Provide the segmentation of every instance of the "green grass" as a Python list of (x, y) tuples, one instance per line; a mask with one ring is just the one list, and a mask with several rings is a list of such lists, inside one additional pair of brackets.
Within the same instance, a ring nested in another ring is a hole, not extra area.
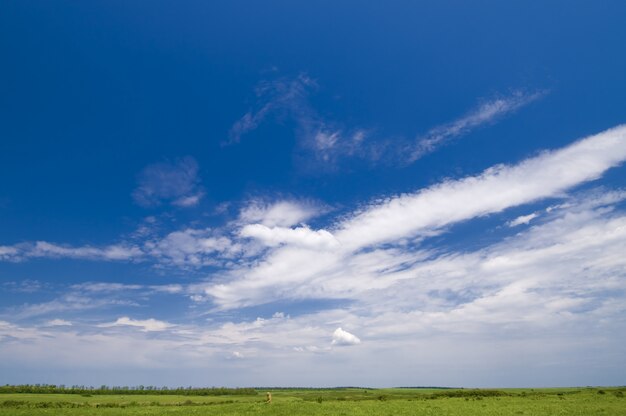
[(450, 389), (351, 389), (322, 390), (304, 389), (284, 389), (272, 390), (273, 404), (264, 403), (266, 390), (260, 390), (258, 395), (193, 396), (183, 395), (103, 395), (55, 394), (0, 394), (0, 416), (41, 415), (124, 415), (133, 416), (146, 415), (283, 415), (287, 416), (302, 415), (425, 415), (516, 415), (626, 415), (626, 388), (513, 389), (488, 390)]

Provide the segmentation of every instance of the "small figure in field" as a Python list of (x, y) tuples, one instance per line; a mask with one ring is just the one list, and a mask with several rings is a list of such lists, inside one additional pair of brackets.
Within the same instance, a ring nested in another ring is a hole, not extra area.
[(266, 395), (266, 402), (267, 404), (271, 404), (272, 402), (272, 396), (270, 392), (267, 392)]

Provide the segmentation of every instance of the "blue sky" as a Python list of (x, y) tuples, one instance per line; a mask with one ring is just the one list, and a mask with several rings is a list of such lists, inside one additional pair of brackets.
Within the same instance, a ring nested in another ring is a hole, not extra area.
[(184, 2), (20, 2), (0, 4), (0, 297), (0, 383), (331, 386), (344, 385), (390, 386), (409, 385), (499, 386), (624, 385), (626, 370), (626, 167), (626, 55), (624, 51), (626, 5), (622, 2), (385, 2)]

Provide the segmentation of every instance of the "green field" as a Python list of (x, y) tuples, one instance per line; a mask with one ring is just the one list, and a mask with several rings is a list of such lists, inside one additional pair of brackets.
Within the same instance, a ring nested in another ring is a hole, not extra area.
[(222, 415), (448, 415), (626, 415), (626, 387), (616, 388), (517, 389), (489, 390), (449, 389), (301, 389), (282, 389), (272, 390), (272, 404), (265, 403), (265, 390), (258, 390), (258, 394), (209, 396), (138, 394), (32, 394), (22, 393), (0, 394), (0, 416), (39, 415)]

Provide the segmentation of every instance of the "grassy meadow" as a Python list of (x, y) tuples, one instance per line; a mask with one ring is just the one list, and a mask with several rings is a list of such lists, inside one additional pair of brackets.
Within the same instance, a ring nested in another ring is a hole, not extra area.
[[(245, 394), (200, 395), (178, 394), (134, 394), (0, 393), (0, 416), (41, 415), (126, 415), (130, 416), (149, 415), (373, 415), (561, 415), (626, 415), (626, 387), (614, 388), (515, 389), (490, 390), (450, 389), (366, 389), (356, 388), (334, 389), (281, 389), (252, 391)], [(272, 404), (265, 403), (267, 390), (272, 393)]]

